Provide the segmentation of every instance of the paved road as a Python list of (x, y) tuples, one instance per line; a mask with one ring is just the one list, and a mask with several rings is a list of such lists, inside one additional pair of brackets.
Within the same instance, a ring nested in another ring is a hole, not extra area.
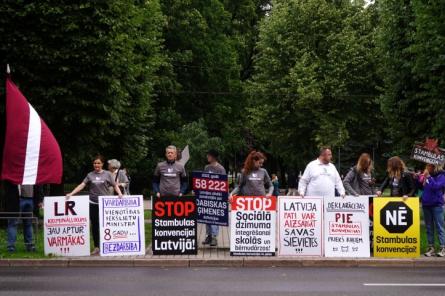
[(170, 269), (146, 268), (0, 268), (0, 295), (43, 295), (47, 296), (56, 295), (92, 295), (96, 296), (103, 295), (111, 296), (116, 295), (191, 295), (195, 296), (204, 295), (231, 295), (255, 296), (286, 295), (401, 295), (406, 296), (417, 295), (445, 295), (445, 269), (374, 268), (269, 268), (265, 269), (255, 268), (251, 269), (245, 268), (232, 269), (228, 268), (206, 268), (186, 269), (176, 268)]

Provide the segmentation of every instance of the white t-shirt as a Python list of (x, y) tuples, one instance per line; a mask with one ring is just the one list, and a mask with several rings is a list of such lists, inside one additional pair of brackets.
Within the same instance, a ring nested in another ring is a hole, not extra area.
[(308, 164), (299, 182), (298, 191), (306, 196), (335, 196), (335, 190), (336, 188), (340, 195), (345, 195), (345, 190), (343, 186), (342, 181), (336, 168), (332, 163), (324, 164), (318, 158)]

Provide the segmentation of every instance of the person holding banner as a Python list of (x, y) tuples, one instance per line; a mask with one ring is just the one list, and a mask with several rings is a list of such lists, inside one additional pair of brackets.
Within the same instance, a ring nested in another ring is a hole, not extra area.
[[(212, 173), (226, 175), (226, 171), (224, 167), (218, 162), (219, 155), (218, 151), (214, 150), (215, 149), (210, 149), (207, 153), (207, 158), (208, 164), (204, 167), (204, 172), (208, 173)], [(217, 246), (217, 237), (219, 233), (219, 225), (214, 225), (206, 224), (206, 239), (201, 243), (204, 245), (209, 245), (213, 247)]]
[[(247, 157), (244, 163), (244, 167), (243, 168), (237, 185), (231, 193), (230, 196), (236, 195), (251, 196), (272, 196), (274, 188), (269, 175), (266, 170), (262, 167), (266, 158), (262, 152), (252, 151)], [(268, 192), (266, 194), (266, 188)]]
[(298, 191), (301, 197), (308, 196), (335, 196), (335, 191), (337, 190), (341, 197), (345, 197), (345, 190), (339, 174), (335, 166), (331, 163), (332, 157), (332, 153), (330, 148), (324, 147), (320, 149), (319, 157), (308, 164), (299, 182)]
[(377, 196), (381, 196), (385, 188), (390, 187), (390, 197), (403, 197), (405, 198), (414, 196), (416, 189), (413, 177), (406, 169), (405, 164), (400, 157), (396, 156), (389, 158), (387, 164), (387, 176), (377, 192)]
[(445, 181), (445, 173), (441, 166), (436, 166), (431, 164), (427, 164), (424, 173), (419, 178), (420, 187), (423, 191), (421, 199), (428, 242), (428, 249), (424, 255), (430, 257), (435, 254), (434, 243), (434, 232), (436, 231), (440, 245), (440, 250), (436, 255), (439, 257), (445, 257), (445, 241), (444, 218), (444, 212), (443, 207), (444, 203)]
[(370, 156), (367, 152), (360, 155), (357, 163), (348, 173), (343, 181), (344, 186), (346, 191), (349, 195), (357, 196), (362, 195), (374, 195), (374, 190), (373, 185), (375, 184), (375, 180), (372, 177), (373, 164)]
[(99, 230), (99, 211), (98, 196), (109, 196), (109, 187), (113, 187), (120, 197), (122, 197), (122, 193), (119, 187), (114, 180), (113, 176), (109, 171), (103, 170), (104, 160), (103, 156), (99, 155), (93, 159), (93, 164), (94, 170), (87, 175), (81, 184), (78, 185), (72, 192), (67, 194), (67, 199), (83, 190), (87, 186), (89, 187), (90, 209), (90, 219), (92, 227), (93, 240), (94, 244), (94, 249), (91, 255), (98, 255), (100, 251), (99, 247), (100, 243)]
[(153, 190), (157, 197), (159, 198), (164, 195), (175, 196), (181, 196), (187, 192), (187, 177), (185, 169), (183, 165), (177, 161), (177, 147), (171, 145), (166, 148), (166, 161), (161, 162), (157, 164), (154, 174), (153, 181)]

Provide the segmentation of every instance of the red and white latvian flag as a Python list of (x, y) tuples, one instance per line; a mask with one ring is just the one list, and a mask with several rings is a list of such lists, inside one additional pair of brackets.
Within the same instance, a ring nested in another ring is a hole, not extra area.
[(1, 176), (1, 179), (9, 181), (15, 184), (33, 185), (34, 184), (61, 184), (63, 169), (61, 151), (59, 146), (51, 131), (37, 113), (20, 91), (7, 74), (6, 85), (6, 133)]

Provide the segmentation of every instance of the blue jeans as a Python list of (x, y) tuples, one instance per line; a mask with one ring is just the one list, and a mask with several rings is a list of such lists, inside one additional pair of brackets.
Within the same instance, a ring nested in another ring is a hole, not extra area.
[[(34, 246), (33, 241), (33, 235), (32, 222), (31, 218), (33, 214), (33, 198), (20, 198), (19, 202), (20, 212), (22, 217), (24, 217), (23, 222), (24, 232), (23, 230), (24, 237), (24, 241), (26, 248), (31, 248)], [(17, 237), (17, 227), (19, 218), (14, 218), (12, 219), (8, 219), (7, 238), (8, 242), (7, 245), (8, 250), (15, 250), (15, 245)]]
[(212, 225), (206, 224), (206, 232), (207, 236), (211, 235), (212, 236), (218, 236), (219, 230), (219, 226), (217, 225)]
[(426, 229), (428, 243), (430, 246), (434, 246), (434, 232), (436, 232), (438, 236), (440, 245), (441, 247), (445, 247), (445, 242), (444, 219), (444, 211), (442, 206), (423, 206), (424, 218)]

